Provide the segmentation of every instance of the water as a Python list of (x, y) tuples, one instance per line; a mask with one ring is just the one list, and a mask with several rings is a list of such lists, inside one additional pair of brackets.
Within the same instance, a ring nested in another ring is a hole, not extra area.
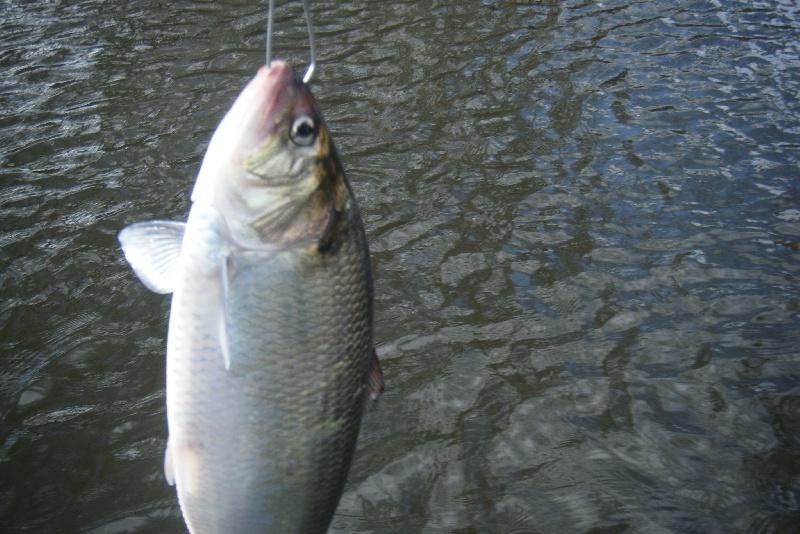
[[(312, 81), (360, 202), (371, 243), (376, 280), (376, 337), (388, 391), (365, 420), (356, 459), (331, 532), (793, 532), (800, 526), (800, 192), (798, 188), (800, 149), (800, 9), (794, 2), (710, 1), (504, 2), (412, 1), (348, 3), (329, 0), (313, 3), (320, 65)], [(114, 236), (126, 223), (148, 218), (186, 218), (189, 192), (210, 134), (241, 88), (263, 61), (265, 3), (76, 2), (4, 2), (0, 8), (0, 123), (0, 266), (0, 530), (47, 532), (185, 532), (174, 493), (161, 474), (166, 432), (164, 401), (164, 340), (169, 299), (145, 290), (125, 265)], [(278, 6), (275, 52), (303, 68), (308, 55), (299, 1)]]

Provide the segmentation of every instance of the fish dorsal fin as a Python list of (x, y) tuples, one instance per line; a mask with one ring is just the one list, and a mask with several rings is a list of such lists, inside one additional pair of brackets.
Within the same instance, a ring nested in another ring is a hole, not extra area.
[(373, 347), (370, 366), (365, 385), (366, 391), (364, 395), (364, 409), (368, 410), (385, 390), (385, 386), (382, 368), (375, 349)]
[(154, 220), (135, 223), (126, 227), (119, 233), (118, 237), (126, 259), (130, 264), (137, 276), (147, 288), (157, 293), (164, 294), (170, 293), (175, 289), (177, 268), (186, 224), (182, 222)]

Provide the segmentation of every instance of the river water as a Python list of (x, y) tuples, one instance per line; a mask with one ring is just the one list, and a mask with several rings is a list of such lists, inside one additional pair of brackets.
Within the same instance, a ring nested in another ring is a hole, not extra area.
[[(331, 531), (336, 533), (797, 532), (800, 519), (800, 9), (795, 1), (720, 0), (515, 2), (446, 0), (377, 2), (313, 1), (320, 63), (312, 84), (339, 148), (366, 221), (376, 279), (376, 339), (388, 390), (365, 420), (354, 465)], [(85, 1), (0, 3), (0, 222), (0, 532), (185, 532), (174, 492), (161, 473), (165, 441), (164, 350), (169, 298), (148, 292), (132, 275), (119, 250), (115, 235), (126, 223), (149, 218), (185, 219), (188, 195), (210, 135), (238, 92), (263, 62), (265, 5), (248, 2)], [(304, 68), (308, 46), (298, 1), (278, 6), (275, 53)]]

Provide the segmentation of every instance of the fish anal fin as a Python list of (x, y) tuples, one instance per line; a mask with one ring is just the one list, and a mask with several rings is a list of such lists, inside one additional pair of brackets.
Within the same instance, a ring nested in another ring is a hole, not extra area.
[(171, 447), (171, 442), (168, 440), (167, 446), (165, 451), (164, 462), (164, 470), (165, 476), (167, 481), (170, 486), (174, 486), (175, 484), (174, 464), (173, 461)]
[(190, 443), (182, 442), (170, 436), (166, 449), (164, 461), (164, 471), (167, 482), (171, 485), (177, 485), (180, 492), (189, 493), (193, 493), (199, 489), (201, 468), (201, 459), (197, 452), (197, 446)]

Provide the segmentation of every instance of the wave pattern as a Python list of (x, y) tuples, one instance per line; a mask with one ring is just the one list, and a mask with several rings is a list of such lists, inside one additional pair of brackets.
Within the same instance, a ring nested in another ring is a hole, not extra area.
[[(456, 2), (451, 0), (345, 3), (322, 0), (313, 5), (320, 57), (313, 85), (344, 161), (367, 225), (376, 279), (376, 333), (388, 389), (367, 420), (332, 532), (785, 531), (800, 520), (798, 389), (800, 208), (797, 175), (800, 141), (798, 8), (789, 2), (691, 1)], [(0, 5), (0, 103), (0, 217), (0, 348), (0, 531), (185, 532), (173, 491), (160, 474), (165, 437), (163, 352), (168, 299), (148, 293), (126, 268), (114, 236), (126, 223), (147, 218), (185, 218), (192, 181), (212, 131), (242, 86), (263, 61), (265, 6), (237, 3), (86, 2)], [(299, 4), (279, 6), (275, 52), (304, 65), (308, 49)]]

